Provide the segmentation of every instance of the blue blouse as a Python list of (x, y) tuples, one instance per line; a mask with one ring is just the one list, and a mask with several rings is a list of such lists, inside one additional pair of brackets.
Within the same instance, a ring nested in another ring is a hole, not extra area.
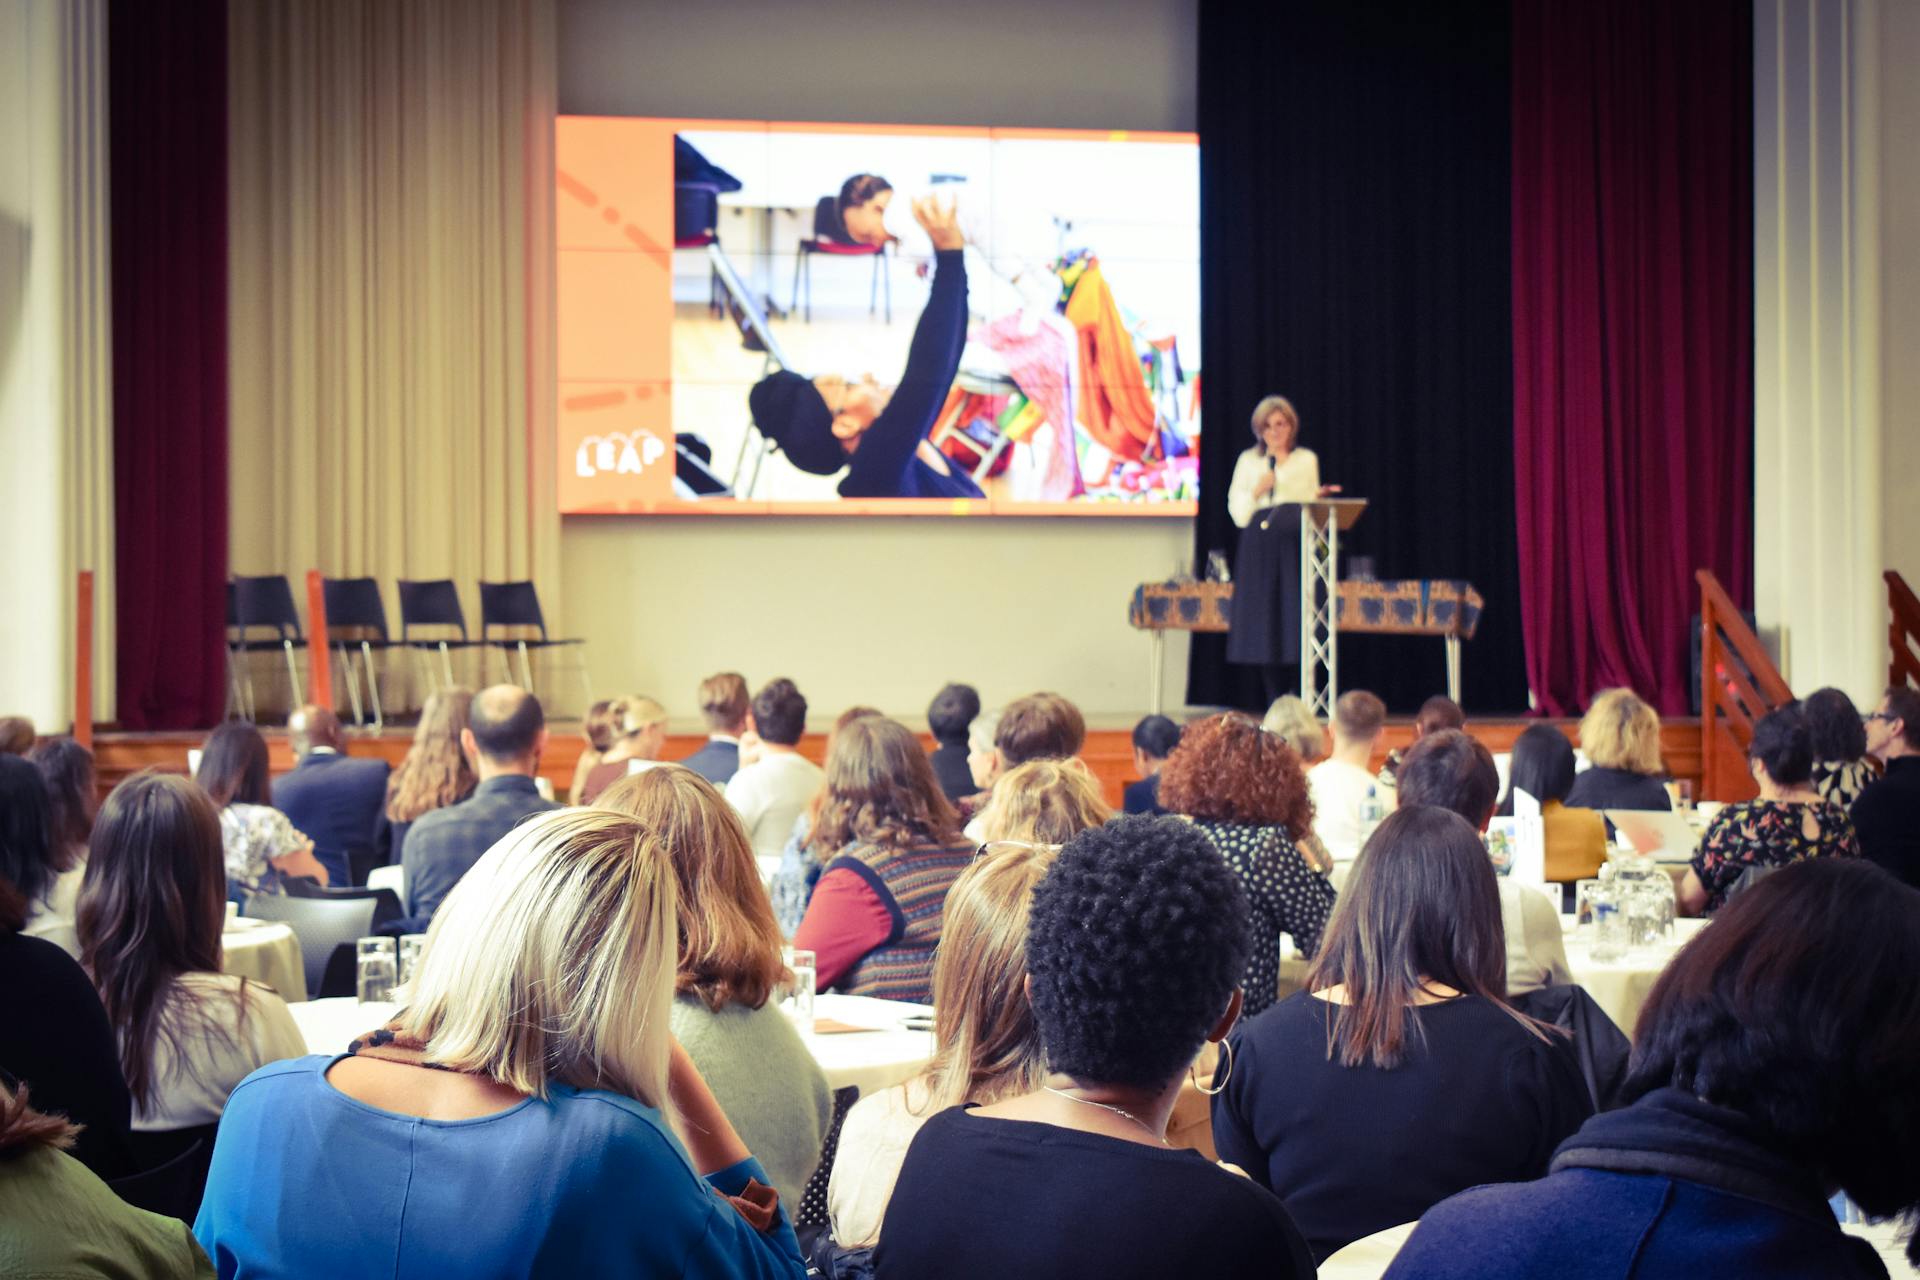
[(546, 1102), (531, 1097), (501, 1113), (464, 1121), (437, 1121), (380, 1110), (345, 1095), (324, 1079), (336, 1057), (313, 1056), (270, 1064), (248, 1076), (234, 1091), (221, 1122), (195, 1234), (222, 1278), (303, 1275), (508, 1277), (541, 1276), (756, 1278), (806, 1275), (784, 1208), (771, 1232), (760, 1235), (720, 1195), (769, 1178), (752, 1158), (702, 1179), (658, 1110), (615, 1092), (555, 1086)]

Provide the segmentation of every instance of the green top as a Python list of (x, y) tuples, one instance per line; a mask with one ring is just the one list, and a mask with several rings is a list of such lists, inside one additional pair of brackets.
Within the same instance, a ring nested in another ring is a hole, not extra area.
[(42, 1280), (141, 1280), (148, 1277), (215, 1277), (214, 1269), (182, 1221), (133, 1208), (82, 1164), (63, 1152), (42, 1145), (0, 1159), (0, 1277)]

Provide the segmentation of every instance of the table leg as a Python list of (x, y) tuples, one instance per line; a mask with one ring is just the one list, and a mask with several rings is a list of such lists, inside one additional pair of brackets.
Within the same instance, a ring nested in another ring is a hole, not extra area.
[(1163, 691), (1165, 631), (1157, 628), (1151, 631), (1151, 645), (1149, 659), (1149, 714), (1163, 714)]
[(1460, 705), (1461, 691), (1461, 638), (1456, 634), (1450, 634), (1444, 637), (1448, 696), (1456, 705)]

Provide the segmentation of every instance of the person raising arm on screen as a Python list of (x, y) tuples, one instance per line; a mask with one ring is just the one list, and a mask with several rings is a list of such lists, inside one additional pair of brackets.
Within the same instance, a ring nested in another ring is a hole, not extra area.
[(955, 471), (926, 438), (956, 377), (966, 331), (967, 276), (962, 254), (964, 240), (952, 206), (928, 197), (915, 202), (913, 212), (936, 249), (932, 290), (910, 345), (906, 367), (897, 386), (889, 390), (868, 377), (855, 382), (832, 374), (809, 379), (785, 369), (766, 377), (749, 392), (750, 411), (761, 432), (800, 469), (816, 475), (833, 475), (844, 466), (848, 471), (837, 490), (845, 498), (977, 498), (985, 496), (969, 476)]

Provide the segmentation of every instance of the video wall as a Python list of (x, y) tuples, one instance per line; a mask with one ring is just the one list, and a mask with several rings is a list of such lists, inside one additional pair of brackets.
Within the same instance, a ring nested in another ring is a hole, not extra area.
[(1200, 432), (1198, 145), (1195, 135), (563, 116), (557, 130), (558, 486), (562, 513), (1091, 516), (1191, 516), (1196, 510)]

